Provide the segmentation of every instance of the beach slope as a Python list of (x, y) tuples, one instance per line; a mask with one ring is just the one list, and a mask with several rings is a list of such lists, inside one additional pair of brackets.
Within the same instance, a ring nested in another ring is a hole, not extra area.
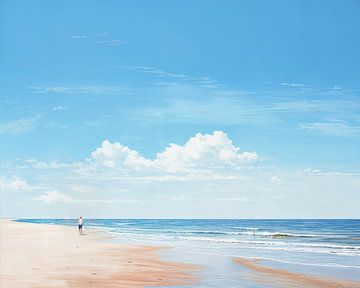
[(251, 278), (256, 282), (264, 285), (268, 285), (270, 284), (276, 287), (285, 287), (302, 288), (306, 287), (311, 288), (360, 288), (360, 283), (358, 282), (341, 280), (321, 277), (292, 272), (262, 265), (261, 263), (261, 259), (250, 259), (238, 257), (234, 258), (234, 262), (247, 268), (254, 273)]
[(104, 232), (87, 229), (85, 236), (79, 236), (76, 227), (70, 227), (54, 225), (22, 223), (1, 219), (0, 224), (0, 287), (25, 288), (38, 287), (118, 287), (127, 288), (151, 286), (171, 286), (188, 284), (196, 279), (192, 274), (195, 268), (193, 265), (162, 261), (156, 253), (161, 247), (133, 246), (116, 243)]

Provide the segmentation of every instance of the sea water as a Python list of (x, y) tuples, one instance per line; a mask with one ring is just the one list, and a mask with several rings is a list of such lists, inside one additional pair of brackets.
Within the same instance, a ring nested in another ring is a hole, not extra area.
[[(116, 241), (134, 244), (159, 245), (172, 247), (161, 252), (161, 256), (166, 260), (198, 264), (203, 267), (198, 273), (200, 278), (199, 282), (189, 287), (270, 287), (263, 283), (259, 284), (251, 280), (247, 275), (249, 271), (240, 265), (234, 264), (233, 257), (254, 258), (264, 259), (262, 264), (277, 268), (291, 271), (341, 279), (360, 281), (360, 220), (261, 220), (177, 219), (86, 219), (85, 227), (101, 229), (111, 233)], [(76, 226), (78, 220), (60, 219), (20, 219), (24, 222), (55, 224)]]

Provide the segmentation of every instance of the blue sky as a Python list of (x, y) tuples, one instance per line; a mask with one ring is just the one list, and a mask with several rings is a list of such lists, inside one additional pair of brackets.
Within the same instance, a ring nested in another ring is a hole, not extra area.
[(0, 1), (0, 8), (0, 94), (0, 189), (3, 200), (2, 217), (76, 217), (78, 210), (90, 217), (207, 217), (244, 218), (359, 217), (360, 121), (360, 66), (358, 1), (85, 1)]

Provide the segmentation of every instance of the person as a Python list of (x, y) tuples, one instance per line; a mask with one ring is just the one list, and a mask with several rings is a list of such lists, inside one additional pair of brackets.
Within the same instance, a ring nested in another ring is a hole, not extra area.
[(84, 221), (81, 215), (79, 219), (78, 218), (78, 223), (79, 235), (83, 235), (82, 234), (83, 229), (82, 229)]

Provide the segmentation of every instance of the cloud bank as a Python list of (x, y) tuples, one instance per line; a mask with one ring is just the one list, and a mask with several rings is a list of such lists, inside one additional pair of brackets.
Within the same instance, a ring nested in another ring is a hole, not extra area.
[(241, 152), (239, 147), (236, 147), (224, 132), (220, 131), (214, 131), (213, 134), (203, 134), (199, 133), (189, 139), (184, 145), (180, 145), (171, 143), (165, 150), (157, 154), (154, 159), (148, 159), (142, 156), (136, 151), (116, 142), (112, 143), (107, 140), (104, 141), (101, 146), (91, 153), (91, 160), (95, 161), (98, 165), (109, 168), (116, 167), (122, 167), (137, 170), (151, 170), (164, 171), (172, 173), (189, 171), (195, 169), (210, 169), (229, 168), (240, 169), (252, 164), (259, 159), (257, 152)]
[[(7, 203), (13, 203), (4, 208), (3, 215), (18, 215), (27, 200), (32, 200), (28, 205), (28, 211), (21, 217), (44, 217), (48, 215), (66, 215), (75, 208), (77, 214), (80, 208), (83, 214), (101, 218), (112, 217), (125, 217), (160, 218), (167, 214), (177, 218), (198, 217), (225, 217), (229, 218), (244, 217), (283, 217), (290, 215), (297, 218), (308, 217), (356, 217), (360, 201), (354, 201), (359, 190), (359, 175), (351, 174), (325, 172), (312, 168), (285, 171), (259, 165), (260, 158), (256, 152), (243, 151), (222, 131), (215, 131), (209, 134), (198, 133), (181, 144), (171, 144), (151, 158), (145, 157), (138, 152), (120, 143), (106, 140), (90, 154), (88, 159), (78, 162), (41, 162), (34, 159), (19, 161), (11, 167), (10, 176), (0, 177), (0, 193)], [(343, 207), (351, 206), (345, 214)], [(318, 210), (323, 206), (326, 198), (325, 210)]]

